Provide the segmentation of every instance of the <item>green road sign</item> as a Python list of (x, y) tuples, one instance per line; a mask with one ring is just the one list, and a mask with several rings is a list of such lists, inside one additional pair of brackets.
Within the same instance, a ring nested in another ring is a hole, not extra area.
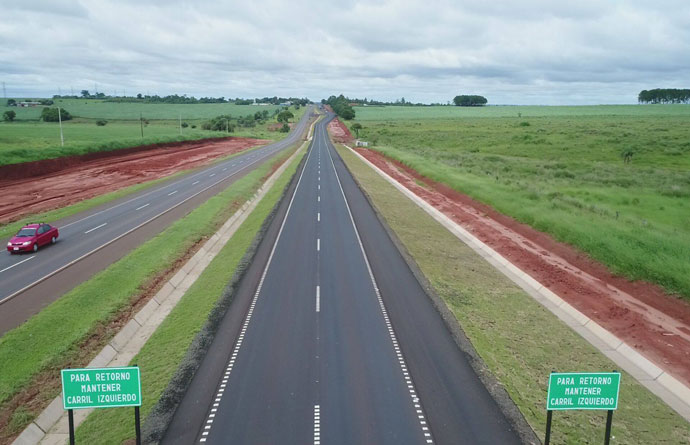
[(621, 374), (617, 372), (608, 372), (606, 373), (554, 373), (550, 375), (547, 398), (547, 410), (617, 410)]
[(137, 406), (141, 406), (141, 394), (140, 373), (138, 367), (121, 367), (119, 368), (96, 368), (74, 369), (62, 369), (62, 376), (63, 404), (64, 409), (101, 408)]

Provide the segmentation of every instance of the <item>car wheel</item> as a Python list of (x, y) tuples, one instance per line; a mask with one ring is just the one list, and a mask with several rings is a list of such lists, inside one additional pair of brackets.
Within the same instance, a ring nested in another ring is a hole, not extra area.
[(51, 242), (51, 244), (55, 244), (56, 242), (56, 238), (54, 237), (52, 237)]
[(33, 246), (33, 251), (36, 252), (37, 252), (38, 248), (38, 243), (35, 243)]

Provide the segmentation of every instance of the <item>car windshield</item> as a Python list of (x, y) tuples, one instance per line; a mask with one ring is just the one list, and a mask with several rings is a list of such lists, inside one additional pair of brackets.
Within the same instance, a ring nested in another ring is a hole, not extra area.
[(18, 232), (16, 236), (19, 237), (29, 237), (34, 236), (36, 232), (36, 228), (23, 228)]

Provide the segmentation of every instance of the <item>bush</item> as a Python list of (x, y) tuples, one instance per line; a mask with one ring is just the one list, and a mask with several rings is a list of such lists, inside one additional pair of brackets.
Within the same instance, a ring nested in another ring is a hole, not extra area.
[(524, 127), (530, 126), (531, 124), (529, 122), (523, 121), (524, 122), (520, 122), (519, 126)]
[(187, 128), (189, 126), (188, 123), (184, 122), (181, 124), (182, 129), (183, 128)]
[(196, 129), (198, 127), (196, 125), (192, 125), (191, 127), (192, 129)]
[(282, 127), (281, 127), (279, 131), (285, 133), (289, 132), (290, 130), (290, 128), (288, 124), (286, 123), (284, 123)]
[(15, 121), (14, 120), (16, 116), (16, 112), (12, 110), (7, 110), (9, 111), (5, 111), (3, 115), (3, 120), (9, 122)]
[(101, 120), (97, 120), (96, 123), (97, 126), (105, 126), (107, 123), (107, 121), (103, 119), (99, 119)]
[(72, 118), (71, 114), (65, 109), (60, 109), (60, 112), (58, 112), (58, 108), (43, 108), (41, 115), (41, 119), (45, 122), (57, 122), (61, 119), (63, 121), (71, 120)]

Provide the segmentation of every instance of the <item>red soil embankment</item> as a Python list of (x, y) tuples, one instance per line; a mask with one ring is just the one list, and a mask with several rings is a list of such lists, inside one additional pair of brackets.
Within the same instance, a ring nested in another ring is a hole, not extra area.
[(573, 306), (643, 354), (659, 366), (686, 384), (690, 383), (690, 304), (667, 294), (659, 286), (641, 281), (632, 282), (611, 273), (607, 268), (571, 246), (557, 241), (551, 237), (496, 211), (492, 208), (442, 184), (422, 176), (412, 169), (369, 149), (356, 149), (365, 157), (413, 192), (431, 204)]
[(267, 142), (259, 139), (239, 138), (223, 138), (142, 146), (133, 148), (17, 164), (0, 167), (0, 223), (15, 221), (23, 216), (66, 206), (76, 202), (136, 184), (164, 177), (179, 171), (205, 165), (217, 158), (242, 151)]
[(344, 124), (337, 118), (328, 123), (328, 130), (331, 135), (333, 141), (337, 143), (351, 143), (354, 139), (351, 133), (345, 124)]

